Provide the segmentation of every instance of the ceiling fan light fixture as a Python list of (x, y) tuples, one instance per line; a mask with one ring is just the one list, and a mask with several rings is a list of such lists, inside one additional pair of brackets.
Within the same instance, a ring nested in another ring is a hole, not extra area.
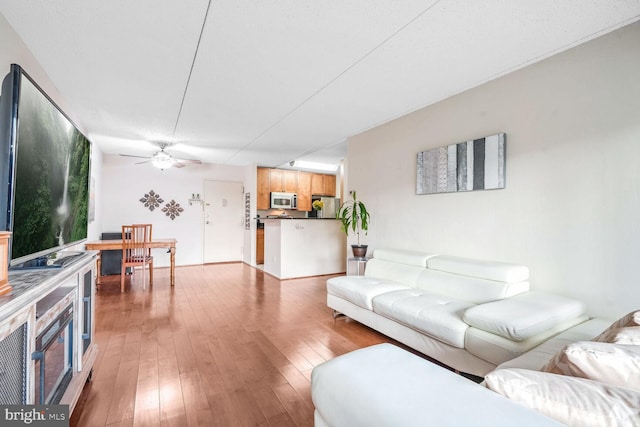
[(170, 168), (174, 165), (174, 159), (167, 153), (163, 151), (159, 151), (161, 152), (156, 153), (151, 160), (152, 165), (157, 168), (162, 170)]

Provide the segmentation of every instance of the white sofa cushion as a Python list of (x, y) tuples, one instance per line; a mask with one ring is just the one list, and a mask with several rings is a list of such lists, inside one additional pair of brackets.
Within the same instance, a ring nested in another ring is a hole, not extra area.
[(426, 267), (427, 260), (436, 255), (427, 253), (411, 251), (387, 249), (375, 249), (373, 257), (367, 263), (365, 271), (365, 276), (379, 279), (384, 279), (414, 287), (419, 276)]
[(463, 318), (466, 323), (479, 329), (496, 334), (515, 341), (521, 341), (535, 336), (555, 327), (559, 324), (579, 317), (585, 313), (587, 307), (582, 302), (556, 295), (532, 291), (502, 300), (476, 306), (466, 311)]
[(606, 343), (586, 341), (581, 341), (567, 345), (558, 353), (543, 367), (541, 371), (589, 379), (633, 389), (640, 391), (640, 346), (630, 345), (621, 345)]
[(363, 276), (340, 276), (327, 280), (327, 290), (328, 294), (338, 296), (366, 309), (373, 310), (372, 302), (374, 297), (388, 292), (406, 289), (410, 287), (399, 283), (386, 280), (381, 280)]
[(611, 323), (609, 319), (595, 318), (583, 322), (559, 334), (522, 355), (499, 365), (497, 369), (508, 368), (521, 368), (535, 370), (539, 370), (559, 351), (565, 346), (573, 342), (587, 340), (591, 339), (607, 327)]
[(373, 257), (367, 263), (365, 271), (365, 276), (379, 279), (383, 279), (403, 284), (414, 287), (420, 274), (426, 269), (427, 260), (436, 254), (424, 253), (420, 252), (385, 249), (375, 249)]
[(373, 300), (373, 309), (376, 313), (403, 324), (411, 328), (458, 348), (464, 348), (464, 337), (468, 325), (462, 321), (462, 315), (466, 309), (472, 306), (468, 303), (414, 289), (407, 289), (387, 293), (376, 296)]
[[(465, 335), (465, 349), (470, 353), (496, 365), (503, 363), (524, 354), (547, 340), (555, 335), (587, 320), (589, 318), (585, 315), (555, 325), (555, 326), (539, 334), (520, 341), (516, 341), (473, 327), (468, 328)], [(547, 359), (541, 362), (539, 366), (542, 366), (548, 360), (548, 356)]]
[(414, 288), (420, 274), (426, 269), (421, 267), (372, 258), (367, 263), (365, 271), (365, 276), (373, 279), (390, 281), (403, 284)]
[(479, 260), (443, 255), (438, 255), (427, 260), (427, 268), (434, 270), (488, 280), (509, 283), (527, 282), (529, 278), (529, 270), (527, 266), (493, 261)]
[(460, 275), (434, 270), (424, 269), (417, 280), (415, 287), (437, 294), (446, 296), (475, 304), (480, 304), (505, 298), (525, 292), (529, 290), (529, 282), (520, 282), (512, 284)]
[(619, 426), (640, 426), (640, 393), (624, 388), (588, 380), (549, 373), (522, 369), (498, 369), (485, 376), (485, 383), (488, 388), (528, 407), (570, 426), (590, 427)]

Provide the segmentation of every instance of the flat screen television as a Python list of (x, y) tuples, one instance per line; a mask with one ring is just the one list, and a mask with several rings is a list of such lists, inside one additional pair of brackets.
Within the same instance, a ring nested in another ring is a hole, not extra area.
[(10, 265), (14, 266), (36, 259), (42, 259), (62, 249), (87, 239), (90, 164), (91, 144), (62, 111), (30, 77), (17, 64), (12, 64), (10, 71), (3, 81), (0, 102), (0, 176), (3, 184), (0, 193), (0, 203), (6, 203), (6, 209), (0, 208), (0, 224), (4, 225), (4, 229), (12, 232), (10, 250)]

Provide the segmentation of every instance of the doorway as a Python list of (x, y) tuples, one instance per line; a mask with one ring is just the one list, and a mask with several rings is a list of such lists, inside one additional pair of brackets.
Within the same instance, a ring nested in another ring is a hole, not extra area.
[(243, 228), (243, 206), (242, 202), (243, 190), (242, 183), (215, 181), (205, 181), (204, 186), (205, 199), (204, 214), (204, 263), (212, 263), (242, 261)]

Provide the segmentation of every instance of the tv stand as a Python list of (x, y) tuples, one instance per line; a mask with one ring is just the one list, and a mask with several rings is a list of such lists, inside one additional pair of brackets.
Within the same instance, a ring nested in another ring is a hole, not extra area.
[(10, 270), (42, 269), (52, 269), (63, 268), (72, 264), (80, 260), (83, 256), (85, 252), (61, 251), (39, 257), (10, 267)]
[[(45, 404), (52, 404), (60, 398), (58, 403), (69, 405), (69, 415), (71, 415), (86, 382), (89, 378), (98, 353), (95, 337), (95, 284), (97, 251), (82, 252), (63, 268), (10, 270), (8, 276), (13, 289), (11, 293), (0, 298), (0, 348), (4, 349), (0, 354), (0, 365), (6, 375), (0, 375), (0, 387), (5, 404), (26, 405), (37, 404), (37, 394), (36, 373), (38, 349), (37, 339), (67, 310), (72, 311), (72, 320), (69, 329), (71, 347), (67, 353), (72, 361), (69, 383), (56, 385), (58, 396)], [(54, 380), (56, 371), (43, 370), (47, 376), (54, 373)], [(46, 364), (55, 363), (54, 359), (49, 359)], [(46, 355), (49, 350), (46, 348), (41, 350)], [(70, 256), (77, 254), (69, 252)]]
[(59, 257), (55, 259), (51, 265), (55, 267), (65, 267), (70, 265), (78, 261), (84, 254), (83, 252), (64, 252), (58, 253)]

